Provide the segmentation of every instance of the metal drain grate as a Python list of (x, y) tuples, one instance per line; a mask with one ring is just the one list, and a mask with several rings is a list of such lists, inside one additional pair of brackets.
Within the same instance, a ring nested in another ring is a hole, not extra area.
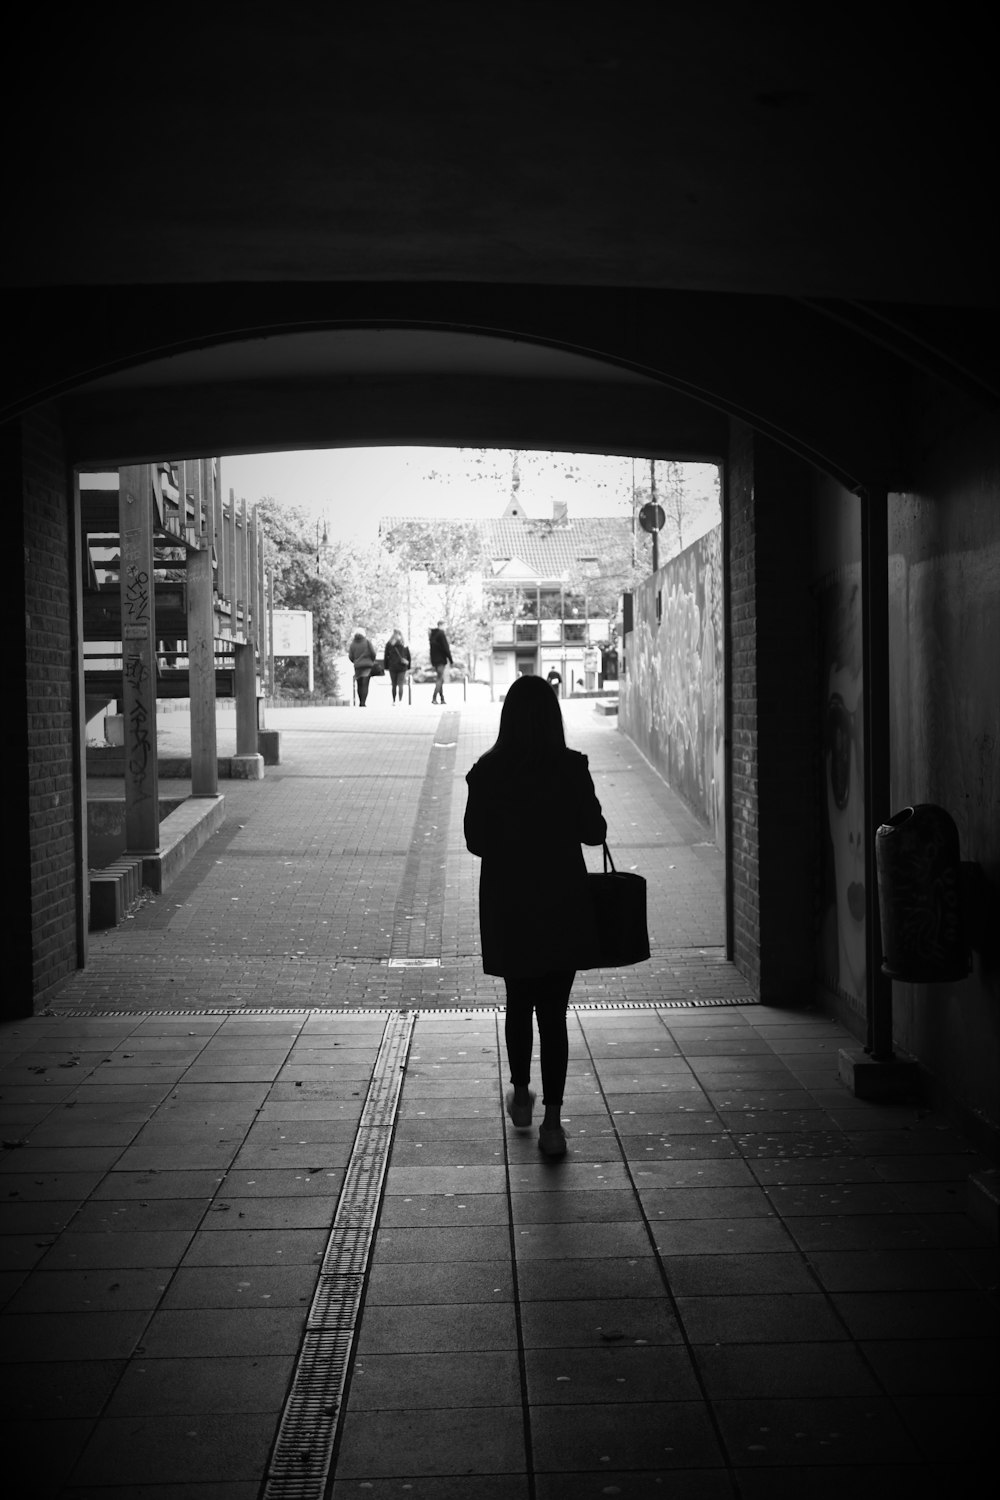
[[(484, 1012), (502, 1014), (506, 1008), (501, 1004), (414, 1006), (369, 1006), (255, 1007), (223, 1007), (152, 1009), (51, 1008), (38, 1013), (39, 1017), (62, 1019), (132, 1018), (138, 1021), (148, 1018), (187, 1017), (269, 1016), (348, 1015), (406, 1015)], [(760, 1003), (753, 995), (735, 997), (675, 1000), (570, 1002), (570, 1010), (658, 1010), (756, 1006)]]
[(268, 1470), (261, 1500), (322, 1500), (332, 1461), (351, 1352), (392, 1138), (392, 1133), (416, 1016), (398, 1011), (387, 1022), (363, 1110), (306, 1325), (306, 1329)]

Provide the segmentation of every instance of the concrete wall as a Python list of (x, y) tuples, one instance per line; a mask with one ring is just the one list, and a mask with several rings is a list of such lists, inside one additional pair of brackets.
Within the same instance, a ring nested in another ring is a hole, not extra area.
[(636, 589), (633, 598), (633, 630), (628, 647), (628, 673), (620, 688), (618, 723), (698, 816), (720, 848), (725, 849), (724, 651), (725, 639), (721, 525), (691, 545)]
[[(766, 1000), (796, 1003), (816, 997), (860, 1038), (866, 1018), (864, 843), (876, 830), (864, 826), (860, 500), (851, 489), (735, 423), (728, 481), (733, 920), (734, 958)], [(891, 808), (875, 810), (875, 822), (916, 801), (938, 802), (958, 823), (963, 860), (980, 862), (990, 882), (994, 912), (1000, 887), (1000, 442), (995, 423), (937, 386), (915, 392), (921, 432), (910, 440), (907, 462), (915, 482), (889, 497), (889, 637)], [(892, 985), (894, 1045), (922, 1065), (934, 1096), (957, 1113), (989, 1149), (996, 1149), (1000, 1117), (1000, 955), (995, 937), (974, 958), (971, 977), (945, 986)]]
[(912, 485), (890, 497), (889, 527), (892, 762), (891, 789), (894, 811), (917, 802), (937, 802), (949, 811), (958, 825), (962, 860), (980, 862), (992, 884), (993, 921), (986, 950), (974, 953), (973, 975), (961, 982), (933, 986), (893, 985), (894, 1031), (900, 1045), (924, 1064), (949, 1096), (959, 1100), (975, 1121), (995, 1136), (1000, 1124), (1000, 951), (996, 935), (997, 892), (1000, 887), (1000, 443), (995, 424), (982, 420), (972, 408), (926, 402)]

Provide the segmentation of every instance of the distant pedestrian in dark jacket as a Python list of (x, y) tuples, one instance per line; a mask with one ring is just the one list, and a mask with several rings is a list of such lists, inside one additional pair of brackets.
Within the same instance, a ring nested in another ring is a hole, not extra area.
[[(538, 676), (525, 676), (512, 683), (502, 707), (498, 739), (467, 774), (468, 796), (464, 825), (467, 848), (482, 858), (479, 911), (484, 971), (504, 977), (507, 995), (505, 1033), (512, 1089), (506, 1096), (507, 1112), (516, 1127), (530, 1126), (535, 1095), (529, 1089), (534, 1013), (539, 1031), (544, 1113), (538, 1144), (546, 1156), (562, 1156), (567, 1148), (561, 1114), (568, 1058), (567, 1007), (576, 968), (588, 950), (592, 920), (581, 844), (601, 845), (607, 830), (585, 756), (566, 747), (560, 704), (548, 684)], [(536, 889), (534, 874), (544, 871), (544, 891)]]
[(384, 666), (391, 679), (392, 699), (394, 703), (398, 700), (402, 702), (405, 679), (411, 664), (411, 655), (403, 640), (402, 634), (397, 627), (392, 633), (384, 649)]
[(355, 632), (347, 654), (354, 668), (359, 707), (365, 707), (369, 688), (371, 672), (376, 660), (375, 650), (371, 642), (362, 631)]
[(431, 702), (444, 704), (443, 687), (446, 666), (454, 665), (448, 640), (443, 627), (443, 621), (438, 620), (436, 628), (429, 631), (429, 646), (430, 662), (436, 673), (436, 682)]

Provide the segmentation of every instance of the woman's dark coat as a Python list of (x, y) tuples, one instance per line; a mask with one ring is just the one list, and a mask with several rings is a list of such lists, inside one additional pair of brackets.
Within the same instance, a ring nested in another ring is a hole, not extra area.
[(567, 749), (552, 762), (519, 764), (498, 750), (484, 755), (467, 774), (468, 796), (464, 825), (467, 848), (482, 859), (479, 909), (484, 972), (501, 976), (522, 977), (560, 970), (574, 970), (586, 963), (592, 926), (586, 869), (581, 844), (602, 845), (607, 829), (584, 754)]
[(403, 642), (396, 642), (389, 640), (384, 649), (384, 665), (386, 670), (391, 673), (409, 670), (411, 663), (411, 655), (409, 650)]
[(370, 640), (364, 638), (360, 640), (352, 640), (348, 653), (349, 658), (353, 665), (356, 677), (369, 676), (376, 659), (375, 650)]
[(429, 632), (429, 653), (431, 665), (435, 667), (442, 665), (453, 665), (452, 655), (447, 637), (443, 629), (435, 628)]

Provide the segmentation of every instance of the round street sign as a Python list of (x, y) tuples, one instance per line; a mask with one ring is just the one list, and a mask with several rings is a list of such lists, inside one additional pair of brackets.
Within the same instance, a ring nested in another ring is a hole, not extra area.
[(648, 502), (641, 507), (639, 514), (639, 522), (642, 529), (647, 532), (657, 532), (663, 529), (665, 522), (665, 513), (662, 506)]

